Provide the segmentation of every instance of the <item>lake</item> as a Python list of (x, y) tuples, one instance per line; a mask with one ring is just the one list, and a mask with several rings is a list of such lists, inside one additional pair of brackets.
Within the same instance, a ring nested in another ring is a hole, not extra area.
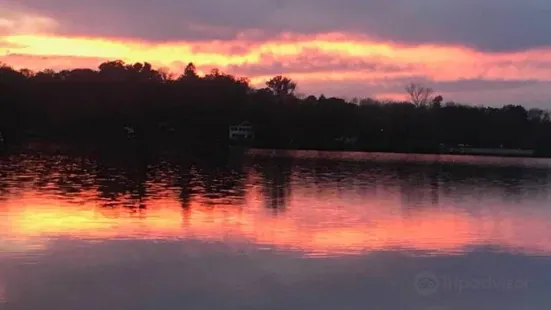
[(90, 310), (105, 309), (318, 309), (415, 309), (423, 310), (504, 309), (551, 309), (551, 160), (460, 156), (270, 151), (252, 150), (245, 154), (233, 153), (216, 156), (192, 156), (174, 153), (155, 155), (118, 155), (39, 152), (22, 152), (0, 155), (0, 309)]

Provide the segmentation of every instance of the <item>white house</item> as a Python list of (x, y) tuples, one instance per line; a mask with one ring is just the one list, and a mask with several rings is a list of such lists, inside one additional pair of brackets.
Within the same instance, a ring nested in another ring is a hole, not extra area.
[(125, 126), (124, 129), (126, 132), (128, 138), (134, 138), (135, 136), (135, 130), (134, 128), (129, 126)]
[(238, 125), (234, 125), (229, 127), (229, 139), (232, 140), (253, 140), (255, 136), (255, 134), (253, 126), (248, 122), (242, 122), (242, 123)]

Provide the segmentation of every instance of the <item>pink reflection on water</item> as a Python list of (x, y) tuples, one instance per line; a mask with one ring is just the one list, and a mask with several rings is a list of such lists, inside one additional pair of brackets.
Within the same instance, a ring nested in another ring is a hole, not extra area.
[(500, 206), (484, 206), (485, 213), (471, 214), (451, 206), (423, 209), (412, 212), (402, 209), (397, 199), (372, 197), (368, 200), (359, 200), (334, 196), (313, 197), (306, 195), (307, 191), (297, 190), (289, 199), (286, 212), (276, 215), (265, 209), (261, 193), (254, 189), (247, 193), (244, 205), (203, 205), (201, 196), (191, 200), (187, 208), (182, 208), (178, 199), (170, 198), (150, 200), (145, 210), (132, 210), (122, 207), (104, 208), (92, 202), (76, 205), (41, 196), (35, 192), (28, 192), (23, 196), (0, 203), (1, 228), (7, 232), (2, 238), (19, 242), (21, 251), (25, 244), (33, 244), (26, 250), (36, 250), (37, 241), (43, 241), (46, 247), (48, 239), (65, 238), (96, 240), (121, 239), (190, 239), (212, 241), (248, 242), (260, 247), (267, 246), (300, 251), (310, 255), (347, 255), (375, 251), (414, 250), (445, 254), (464, 253), (471, 247), (489, 245), (513, 249), (528, 253), (551, 253), (551, 241), (538, 236), (551, 235), (551, 228), (548, 223), (549, 214), (520, 208), (496, 211)]
[[(147, 240), (158, 239), (190, 239), (207, 241), (246, 242), (260, 248), (271, 247), (301, 251), (311, 256), (359, 254), (374, 251), (412, 250), (442, 254), (467, 253), (471, 247), (494, 246), (527, 253), (551, 253), (551, 240), (541, 237), (551, 235), (551, 212), (545, 207), (549, 202), (547, 196), (538, 201), (533, 194), (519, 196), (519, 202), (503, 198), (502, 186), (483, 183), (475, 185), (458, 182), (439, 185), (439, 180), (406, 181), (398, 179), (392, 172), (359, 176), (356, 171), (336, 168), (328, 173), (322, 170), (306, 175), (298, 169), (287, 168), (285, 177), (277, 176), (278, 171), (264, 172), (275, 174), (270, 180), (251, 167), (244, 174), (243, 194), (236, 190), (235, 182), (214, 198), (204, 191), (206, 177), (196, 182), (191, 180), (199, 179), (196, 170), (190, 170), (188, 197), (184, 204), (176, 189), (145, 182), (142, 191), (157, 194), (139, 202), (145, 208), (128, 208), (116, 203), (108, 207), (100, 200), (97, 186), (93, 185), (70, 196), (56, 192), (46, 192), (29, 184), (11, 192), (0, 203), (0, 254), (18, 252), (44, 250), (52, 239), (61, 238), (94, 240), (131, 239)], [(477, 162), (485, 165), (496, 160), (489, 157), (352, 153), (338, 153), (339, 157), (391, 161)], [(287, 152), (294, 158), (335, 158), (334, 152)], [(281, 155), (279, 151), (253, 151), (254, 155), (264, 156), (268, 154)], [(507, 165), (523, 159), (500, 159), (499, 163)], [(115, 202), (132, 199), (120, 194)], [(33, 161), (28, 170), (40, 165), (40, 161)], [(404, 179), (414, 177), (421, 170), (415, 170)], [(339, 176), (349, 177), (343, 182), (338, 181)], [(376, 182), (368, 183), (369, 177), (377, 178)], [(274, 200), (279, 200), (273, 209)], [(465, 179), (472, 183), (476, 179)]]

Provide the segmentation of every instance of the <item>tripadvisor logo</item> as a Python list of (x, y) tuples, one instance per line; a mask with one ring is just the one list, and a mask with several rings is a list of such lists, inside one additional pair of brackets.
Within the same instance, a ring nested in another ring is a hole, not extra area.
[(423, 272), (416, 275), (414, 283), (416, 291), (423, 296), (428, 296), (433, 294), (437, 292), (439, 288), (440, 284), (438, 278), (433, 273), (429, 272)]
[(437, 277), (433, 272), (421, 272), (415, 276), (414, 281), (415, 290), (422, 296), (427, 296), (435, 294), (438, 291), (449, 291), (461, 293), (466, 291), (483, 290), (507, 291), (518, 290), (528, 290), (528, 281), (524, 279), (498, 279), (491, 276), (472, 278), (467, 278), (444, 276)]

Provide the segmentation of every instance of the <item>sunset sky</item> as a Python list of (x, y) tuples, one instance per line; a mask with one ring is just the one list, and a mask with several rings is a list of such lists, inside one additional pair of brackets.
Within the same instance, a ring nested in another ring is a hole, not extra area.
[(551, 108), (551, 1), (545, 0), (339, 0), (94, 0), (0, 0), (0, 61), (16, 68), (29, 68), (33, 70), (81, 67), (95, 67), (103, 61), (121, 59), (127, 62), (147, 61), (158, 67), (166, 67), (176, 74), (180, 73), (188, 62), (194, 62), (202, 73), (215, 67), (232, 74), (249, 77), (255, 86), (260, 86), (268, 78), (281, 73), (299, 82), (299, 93), (332, 96), (404, 99), (404, 85), (414, 80), (432, 87), (447, 100), (486, 105), (521, 104), (531, 107)]

